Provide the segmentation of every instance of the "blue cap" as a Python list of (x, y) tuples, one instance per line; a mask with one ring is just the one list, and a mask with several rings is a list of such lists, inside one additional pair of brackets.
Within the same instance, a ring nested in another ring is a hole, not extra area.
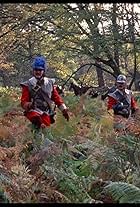
[(46, 66), (46, 61), (44, 57), (42, 56), (36, 56), (34, 59), (32, 66), (33, 69), (36, 70), (44, 70), (45, 71), (47, 64)]

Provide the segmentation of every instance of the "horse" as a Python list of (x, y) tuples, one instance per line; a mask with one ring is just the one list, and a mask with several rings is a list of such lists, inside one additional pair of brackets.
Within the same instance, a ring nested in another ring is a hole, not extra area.
[[(71, 83), (69, 89), (69, 90), (73, 89), (75, 95), (77, 96), (81, 96), (81, 95), (86, 93), (88, 90), (94, 88), (91, 86), (81, 86), (81, 87), (73, 83)], [(98, 96), (98, 92), (93, 90), (90, 90), (89, 94), (88, 95), (92, 97), (90, 98), (96, 98)]]

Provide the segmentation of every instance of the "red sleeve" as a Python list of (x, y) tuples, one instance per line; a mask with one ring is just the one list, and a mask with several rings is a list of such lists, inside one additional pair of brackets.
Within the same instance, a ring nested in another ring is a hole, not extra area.
[(55, 103), (58, 107), (62, 104), (64, 103), (64, 102), (60, 95), (59, 96), (57, 89), (56, 91), (56, 87), (53, 87), (52, 96), (51, 98)]
[(136, 100), (135, 100), (133, 96), (131, 99), (131, 108), (135, 109), (138, 108)]
[(107, 109), (107, 110), (112, 109), (113, 105), (114, 105), (118, 102), (112, 97), (108, 96)]
[(22, 86), (22, 91), (21, 100), (21, 104), (22, 108), (25, 103), (30, 101), (30, 98), (28, 86)]

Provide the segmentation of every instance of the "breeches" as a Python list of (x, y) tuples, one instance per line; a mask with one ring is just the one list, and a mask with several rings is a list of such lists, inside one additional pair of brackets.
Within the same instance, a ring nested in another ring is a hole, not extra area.
[(50, 126), (51, 123), (50, 116), (46, 114), (42, 114), (42, 115), (37, 112), (33, 111), (29, 112), (27, 112), (25, 116), (34, 124), (39, 127), (40, 127), (40, 126), (42, 123), (46, 125), (46, 126)]

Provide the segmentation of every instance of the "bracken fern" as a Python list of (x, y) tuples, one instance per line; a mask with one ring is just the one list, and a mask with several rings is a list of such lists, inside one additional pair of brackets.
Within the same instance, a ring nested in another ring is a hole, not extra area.
[(140, 203), (140, 188), (137, 187), (131, 184), (126, 183), (122, 182), (113, 182), (111, 183), (104, 188), (105, 191), (110, 193), (114, 199), (120, 203)]

